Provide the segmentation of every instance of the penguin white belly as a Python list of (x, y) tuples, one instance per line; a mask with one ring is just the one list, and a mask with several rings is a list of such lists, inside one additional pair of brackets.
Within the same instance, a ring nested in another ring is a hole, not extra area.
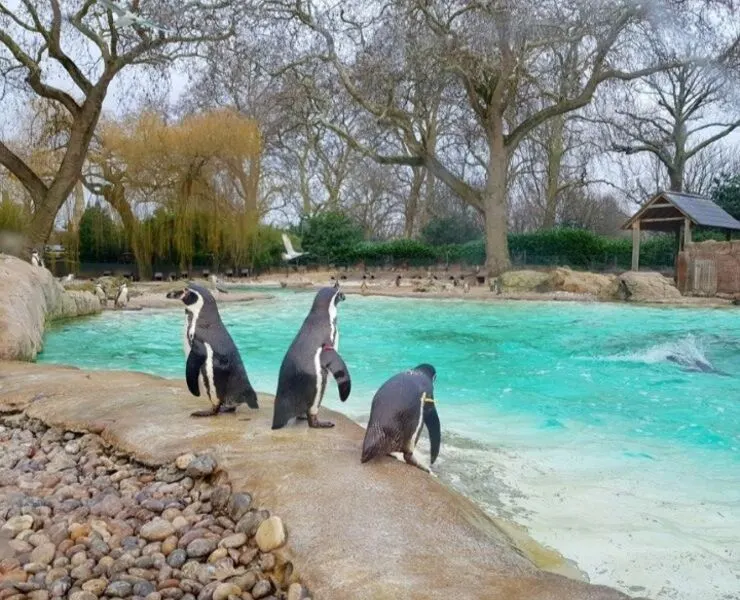
[(204, 382), (206, 391), (212, 404), (218, 406), (219, 402), (216, 391), (214, 377), (214, 373), (213, 350), (210, 344), (204, 343), (206, 351), (206, 359), (204, 365), (206, 377), (204, 379), (202, 373), (199, 375), (200, 379)]
[(322, 400), (323, 382), (324, 373), (321, 366), (320, 357), (322, 351), (322, 347), (318, 347), (314, 356), (314, 366), (316, 377), (316, 390), (313, 402), (309, 410), (309, 414), (314, 415), (318, 415), (318, 409)]
[(337, 309), (336, 305), (332, 302), (329, 307), (329, 309), (330, 337), (332, 344), (337, 352), (338, 350), (339, 334), (337, 324)]
[(188, 317), (186, 316), (184, 325), (183, 336), (183, 346), (186, 358), (189, 356), (191, 350), (191, 346), (189, 334), (189, 328)]

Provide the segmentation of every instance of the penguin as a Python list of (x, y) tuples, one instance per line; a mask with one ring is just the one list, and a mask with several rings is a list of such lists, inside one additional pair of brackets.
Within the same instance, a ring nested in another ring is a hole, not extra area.
[(256, 393), (249, 380), (239, 352), (232, 338), (221, 320), (215, 299), (207, 289), (195, 284), (190, 284), (182, 293), (181, 300), (184, 304), (186, 313), (184, 339), (184, 348), (186, 356), (186, 381), (189, 391), (195, 396), (200, 396), (201, 382), (212, 404), (212, 409), (192, 412), (190, 416), (197, 417), (213, 416), (221, 413), (235, 413), (237, 403), (246, 403), (250, 408), (259, 409)]
[(95, 284), (95, 296), (99, 299), (100, 303), (103, 307), (107, 306), (107, 296), (102, 286), (99, 282)]
[(117, 308), (124, 307), (128, 304), (128, 291), (127, 284), (124, 282), (119, 288), (119, 290), (114, 302), (114, 306)]
[(309, 313), (284, 357), (280, 370), (274, 408), (272, 429), (280, 429), (292, 418), (307, 419), (309, 428), (329, 428), (335, 426), (331, 421), (319, 421), (317, 414), (325, 391), (329, 370), (337, 382), (341, 401), (346, 401), (350, 394), (351, 382), (349, 370), (338, 352), (337, 304), (345, 299), (344, 294), (335, 287), (324, 287), (318, 291)]
[(32, 252), (31, 257), (31, 264), (35, 267), (44, 267), (43, 259), (40, 256), (38, 251), (34, 249)]
[(365, 463), (375, 457), (389, 454), (393, 452), (402, 452), (405, 462), (431, 474), (431, 470), (418, 462), (413, 453), (420, 436), (422, 424), (426, 425), (431, 445), (431, 465), (435, 462), (438, 455), (441, 441), (440, 424), (434, 401), (433, 386), (437, 373), (431, 364), (421, 364), (413, 369), (397, 374), (386, 381), (377, 391), (372, 401), (370, 415), (363, 444), (361, 463)]

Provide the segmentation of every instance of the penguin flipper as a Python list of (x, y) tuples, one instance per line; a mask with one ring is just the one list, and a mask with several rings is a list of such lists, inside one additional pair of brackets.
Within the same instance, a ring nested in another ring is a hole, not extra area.
[(202, 343), (194, 339), (186, 363), (186, 381), (189, 391), (196, 397), (200, 397), (199, 380), (199, 376), (203, 365), (206, 359), (206, 353)]
[(351, 378), (347, 366), (341, 357), (332, 346), (328, 344), (324, 345), (320, 356), (321, 366), (331, 372), (337, 383), (339, 391), (340, 399), (344, 402), (349, 397), (351, 389)]
[(439, 417), (434, 403), (430, 402), (425, 402), (423, 408), (423, 420), (429, 434), (431, 455), (431, 464), (433, 464), (438, 457), (441, 441), (441, 430)]

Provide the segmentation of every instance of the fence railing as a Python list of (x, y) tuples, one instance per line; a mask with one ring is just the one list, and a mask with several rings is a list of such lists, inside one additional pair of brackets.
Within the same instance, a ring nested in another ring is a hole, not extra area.
[[(255, 269), (222, 266), (218, 271), (207, 265), (195, 265), (190, 269), (184, 271), (174, 264), (155, 264), (151, 273), (160, 275), (163, 280), (202, 277), (215, 274), (237, 277), (272, 274), (277, 275), (295, 272), (309, 272), (330, 270), (353, 271), (366, 269), (371, 271), (417, 269), (425, 269), (434, 271), (483, 269), (483, 261), (448, 261), (423, 258), (385, 258), (360, 261), (339, 260), (333, 261), (321, 260), (301, 261)], [(517, 269), (567, 266), (572, 269), (599, 272), (619, 272), (631, 269), (631, 259), (622, 255), (608, 254), (591, 258), (586, 261), (569, 261), (568, 257), (560, 255), (535, 255), (524, 252), (511, 254), (512, 266)], [(61, 258), (53, 261), (47, 260), (46, 265), (58, 278), (73, 272), (77, 278), (93, 278), (105, 275), (139, 277), (136, 263), (75, 263)], [(652, 257), (641, 257), (641, 269), (673, 273), (675, 266), (675, 256), (672, 252)]]

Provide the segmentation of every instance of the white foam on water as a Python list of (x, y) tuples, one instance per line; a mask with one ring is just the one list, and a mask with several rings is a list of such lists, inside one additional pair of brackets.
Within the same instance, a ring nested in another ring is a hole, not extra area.
[[(740, 472), (733, 461), (713, 462), (711, 451), (701, 457), (691, 457), (669, 445), (655, 442), (646, 453), (644, 444), (640, 444), (640, 452), (608, 453), (603, 448), (614, 447), (615, 440), (585, 439), (584, 432), (569, 431), (566, 444), (552, 443), (552, 434), (532, 432), (530, 439), (521, 438), (515, 443), (508, 428), (510, 449), (456, 446), (460, 439), (450, 435), (435, 469), (439, 477), (469, 497), (494, 516), (508, 518), (525, 527), (536, 541), (559, 551), (566, 558), (574, 561), (593, 583), (613, 586), (631, 595), (646, 596), (654, 600), (728, 600), (736, 597), (740, 575)], [(426, 444), (420, 444), (420, 453), (428, 452)]]
[(714, 369), (706, 354), (706, 346), (702, 339), (689, 334), (681, 338), (654, 345), (647, 348), (627, 353), (623, 353), (606, 357), (602, 360), (611, 361), (636, 362), (650, 364), (673, 362), (685, 367), (693, 368), (698, 364)]

